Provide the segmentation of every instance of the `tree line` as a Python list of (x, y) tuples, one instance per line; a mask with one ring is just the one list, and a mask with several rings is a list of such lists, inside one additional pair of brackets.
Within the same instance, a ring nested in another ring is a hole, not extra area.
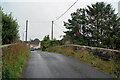
[(120, 17), (119, 19), (118, 14), (115, 13), (115, 8), (114, 10), (110, 4), (107, 4), (103, 2), (97, 2), (96, 4), (92, 4), (90, 7), (89, 4), (86, 8), (82, 8), (75, 10), (77, 11), (71, 14), (71, 19), (68, 19), (68, 22), (64, 22), (64, 25), (68, 31), (63, 32), (67, 35), (64, 35), (63, 40), (65, 41), (69, 41), (73, 43), (74, 44), (84, 45), (89, 46), (93, 46), (106, 48), (119, 49), (120, 49)]

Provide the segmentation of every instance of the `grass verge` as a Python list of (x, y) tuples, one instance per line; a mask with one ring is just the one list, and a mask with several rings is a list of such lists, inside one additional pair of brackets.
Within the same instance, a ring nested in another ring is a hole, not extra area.
[(16, 78), (20, 78), (22, 71), (23, 68), (29, 55), (30, 55), (30, 51), (28, 46), (22, 43), (16, 43), (18, 44), (10, 45), (12, 46), (2, 48), (2, 79), (7, 79)]
[(116, 63), (117, 62), (112, 59), (109, 61), (104, 61), (100, 59), (99, 58), (94, 56), (93, 54), (88, 52), (88, 51), (81, 49), (83, 50), (73, 50), (73, 48), (71, 47), (66, 47), (56, 46), (52, 46), (54, 47), (50, 47), (45, 51), (51, 52), (55, 52), (63, 54), (74, 58), (78, 60), (86, 63), (90, 65), (91, 66), (95, 67), (95, 68), (104, 72), (114, 77), (115, 78), (120, 78), (120, 64)]

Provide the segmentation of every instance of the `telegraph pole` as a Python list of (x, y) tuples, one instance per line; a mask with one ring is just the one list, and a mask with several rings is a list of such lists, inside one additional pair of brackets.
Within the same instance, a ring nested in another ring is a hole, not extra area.
[(120, 19), (120, 0), (118, 3), (118, 15)]
[(51, 40), (53, 40), (53, 25), (54, 21), (52, 21), (52, 27), (51, 36)]
[(24, 40), (24, 31), (23, 33), (23, 42)]
[(27, 41), (27, 32), (28, 24), (28, 20), (26, 20), (26, 43)]

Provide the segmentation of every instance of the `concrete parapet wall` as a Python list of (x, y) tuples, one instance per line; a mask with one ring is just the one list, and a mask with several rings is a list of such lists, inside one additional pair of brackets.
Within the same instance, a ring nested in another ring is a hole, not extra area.
[(120, 61), (120, 51), (118, 50), (109, 49), (103, 48), (94, 47), (86, 46), (78, 45), (70, 44), (68, 45), (64, 45), (61, 47), (72, 47), (74, 51), (75, 50), (84, 50), (88, 51), (88, 52), (93, 54), (95, 56), (107, 61), (111, 60), (111, 58), (115, 59)]

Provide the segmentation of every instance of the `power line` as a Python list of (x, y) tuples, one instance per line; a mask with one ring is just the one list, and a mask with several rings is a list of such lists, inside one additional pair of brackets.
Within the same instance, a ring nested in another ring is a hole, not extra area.
[[(64, 13), (59, 16), (61, 17), (59, 17), (53, 21), (52, 22), (52, 27), (51, 36), (52, 41), (53, 39), (53, 23), (60, 18), (69, 10), (76, 4), (78, 0), (76, 0)], [(61, 28), (60, 27), (60, 29), (61, 29)]]
[(71, 9), (69, 8), (71, 8), (76, 4), (78, 0), (74, 2), (67, 10), (56, 19), (54, 21), (58, 20), (60, 18), (69, 10)]
[(62, 32), (64, 30), (60, 27), (55, 23), (54, 23)]

